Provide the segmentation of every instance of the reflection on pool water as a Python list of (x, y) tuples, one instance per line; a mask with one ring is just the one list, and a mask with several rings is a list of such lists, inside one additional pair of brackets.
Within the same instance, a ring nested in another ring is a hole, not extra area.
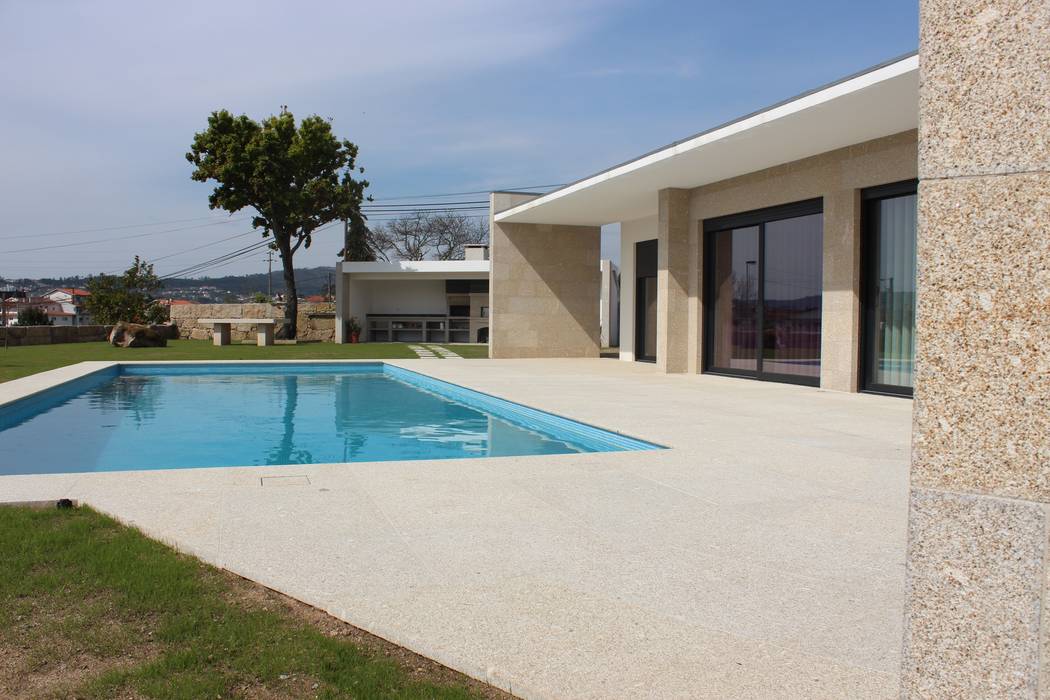
[(461, 458), (654, 449), (658, 446), (568, 420), (385, 364), (204, 364), (128, 365), (107, 369), (0, 408), (0, 474), (15, 474)]

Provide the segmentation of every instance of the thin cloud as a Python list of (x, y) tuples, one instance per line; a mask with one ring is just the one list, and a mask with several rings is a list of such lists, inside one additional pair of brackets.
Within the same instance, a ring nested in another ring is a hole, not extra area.
[(683, 79), (691, 79), (698, 76), (699, 70), (694, 62), (683, 62), (673, 65), (651, 66), (632, 66), (628, 67), (616, 66), (610, 66), (581, 70), (569, 74), (573, 77), (592, 78), (608, 78), (630, 76), (656, 76), (671, 77)]

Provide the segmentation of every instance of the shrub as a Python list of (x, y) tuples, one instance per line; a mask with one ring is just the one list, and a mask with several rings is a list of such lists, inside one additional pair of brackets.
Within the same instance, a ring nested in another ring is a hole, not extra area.
[(19, 311), (17, 318), (17, 324), (21, 326), (42, 326), (53, 325), (53, 321), (47, 314), (45, 310), (39, 307), (28, 307)]

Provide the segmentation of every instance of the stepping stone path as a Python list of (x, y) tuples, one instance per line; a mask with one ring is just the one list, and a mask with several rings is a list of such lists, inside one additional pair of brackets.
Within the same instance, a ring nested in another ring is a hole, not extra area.
[(424, 359), (437, 359), (437, 357), (430, 349), (416, 345), (409, 345), (408, 348), (414, 352), (415, 352), (418, 357)]
[(413, 345), (408, 345), (409, 349), (416, 353), (417, 356), (422, 359), (438, 359), (439, 357), (443, 359), (464, 359), (460, 355), (447, 348), (434, 345), (427, 346)]
[(444, 359), (463, 359), (461, 356), (449, 349), (441, 346), (429, 346), (430, 350), (434, 351)]

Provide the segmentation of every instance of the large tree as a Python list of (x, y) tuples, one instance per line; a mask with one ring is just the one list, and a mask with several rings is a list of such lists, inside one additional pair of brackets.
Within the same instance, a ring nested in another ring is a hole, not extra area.
[(336, 138), (328, 121), (316, 115), (303, 118), (298, 126), (292, 113), (283, 107), (279, 114), (271, 116), (259, 123), (244, 115), (236, 116), (225, 110), (213, 112), (208, 120), (208, 129), (196, 134), (186, 159), (196, 167), (191, 177), (197, 181), (215, 180), (218, 184), (208, 199), (210, 208), (236, 212), (248, 206), (254, 209), (253, 226), (262, 229), (264, 237), (272, 237), (271, 245), (280, 255), (286, 292), (284, 323), (277, 337), (292, 338), (296, 337), (297, 295), (293, 257), (300, 247), (310, 248), (313, 233), (330, 222), (361, 217), (360, 208), (368, 182), (354, 177), (365, 170), (355, 166), (359, 147), (349, 141)]

